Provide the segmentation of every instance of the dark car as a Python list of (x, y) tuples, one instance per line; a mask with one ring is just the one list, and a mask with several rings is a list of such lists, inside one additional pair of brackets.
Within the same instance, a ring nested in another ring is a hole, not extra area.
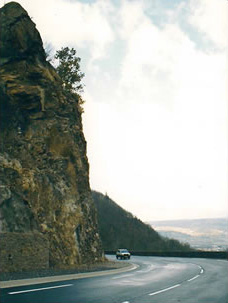
[(126, 249), (118, 249), (116, 253), (116, 258), (119, 259), (130, 259), (131, 255), (130, 252)]

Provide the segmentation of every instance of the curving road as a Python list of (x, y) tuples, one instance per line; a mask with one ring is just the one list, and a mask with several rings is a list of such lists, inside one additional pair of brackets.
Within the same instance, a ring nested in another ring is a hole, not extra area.
[[(182, 302), (187, 303), (228, 303), (228, 262), (224, 260), (198, 259), (182, 258), (146, 257), (139, 257), (133, 256), (129, 262), (135, 264), (134, 269), (128, 272), (103, 276), (43, 284), (1, 289), (0, 298), (0, 303), (145, 303), (178, 303)], [(114, 259), (114, 256), (108, 258)]]

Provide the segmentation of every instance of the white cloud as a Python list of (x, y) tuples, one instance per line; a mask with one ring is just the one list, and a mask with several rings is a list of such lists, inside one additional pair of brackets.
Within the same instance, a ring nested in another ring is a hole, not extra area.
[(222, 48), (227, 47), (228, 23), (228, 2), (225, 0), (190, 0), (190, 5), (191, 13), (188, 20), (198, 31), (204, 34), (206, 38), (210, 39), (217, 47)]
[(122, 90), (129, 92), (129, 97), (132, 103), (132, 98), (142, 102), (172, 103), (175, 96), (176, 86), (179, 85), (174, 77), (175, 71), (183, 57), (188, 60), (187, 56), (194, 52), (194, 45), (182, 31), (175, 25), (168, 25), (162, 29), (160, 29), (147, 20), (142, 23), (130, 34), (128, 41), (127, 53), (122, 64), (122, 75), (121, 82)]
[(119, 32), (122, 39), (128, 39), (129, 35), (131, 35), (134, 30), (139, 26), (141, 22), (144, 22), (145, 17), (144, 13), (144, 9), (143, 2), (131, 1), (123, 0), (125, 1), (122, 1), (118, 16), (117, 23), (119, 26)]
[[(94, 188), (98, 188), (103, 192), (107, 191), (115, 200), (121, 202), (124, 207), (145, 219), (149, 220), (152, 216), (157, 219), (174, 217), (179, 218), (187, 217), (222, 216), (223, 212), (217, 208), (226, 209), (227, 185), (226, 166), (227, 162), (226, 99), (226, 59), (224, 53), (208, 54), (199, 50), (184, 31), (176, 24), (168, 24), (161, 28), (156, 27), (143, 13), (143, 7), (138, 4), (137, 8), (142, 10), (135, 12), (136, 19), (126, 14), (131, 8), (130, 3), (125, 2), (124, 10), (125, 16), (121, 30), (121, 37), (126, 37), (126, 52), (121, 65), (121, 76), (117, 86), (117, 91), (108, 96), (109, 105), (99, 105), (99, 122), (100, 135), (107, 143), (99, 146), (102, 156), (102, 163), (106, 163), (103, 181), (92, 177), (91, 181)], [(90, 160), (94, 150), (89, 145)], [(96, 108), (92, 113), (96, 115)]]

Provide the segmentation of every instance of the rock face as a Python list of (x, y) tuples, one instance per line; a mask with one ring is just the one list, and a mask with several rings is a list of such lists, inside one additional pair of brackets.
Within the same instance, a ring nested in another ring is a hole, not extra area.
[(53, 67), (46, 61), (41, 38), (35, 26), (24, 9), (17, 2), (10, 2), (0, 9), (0, 148), (0, 232), (40, 232), (48, 236), (50, 248), (50, 265), (60, 267), (69, 266), (102, 260), (103, 256), (100, 239), (97, 230), (96, 212), (91, 196), (89, 181), (89, 168), (86, 153), (86, 143), (83, 134), (80, 109), (77, 96), (67, 95), (62, 88), (61, 82)]

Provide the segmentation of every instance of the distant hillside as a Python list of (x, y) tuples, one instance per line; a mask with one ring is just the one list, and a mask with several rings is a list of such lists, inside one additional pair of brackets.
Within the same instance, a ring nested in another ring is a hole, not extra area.
[(119, 206), (106, 195), (106, 196), (98, 192), (93, 191), (92, 194), (98, 213), (98, 226), (103, 246), (105, 251), (115, 250), (118, 248), (126, 248), (133, 251), (169, 252), (190, 251), (191, 249), (188, 244), (182, 244), (176, 240), (171, 239), (167, 239), (159, 235), (151, 226), (144, 223)]
[(148, 223), (154, 228), (162, 235), (169, 238), (174, 238), (180, 241), (187, 242), (194, 248), (198, 249), (207, 250), (219, 251), (228, 249), (228, 218), (213, 218), (209, 219), (205, 219), (183, 220), (161, 221), (152, 221)]

